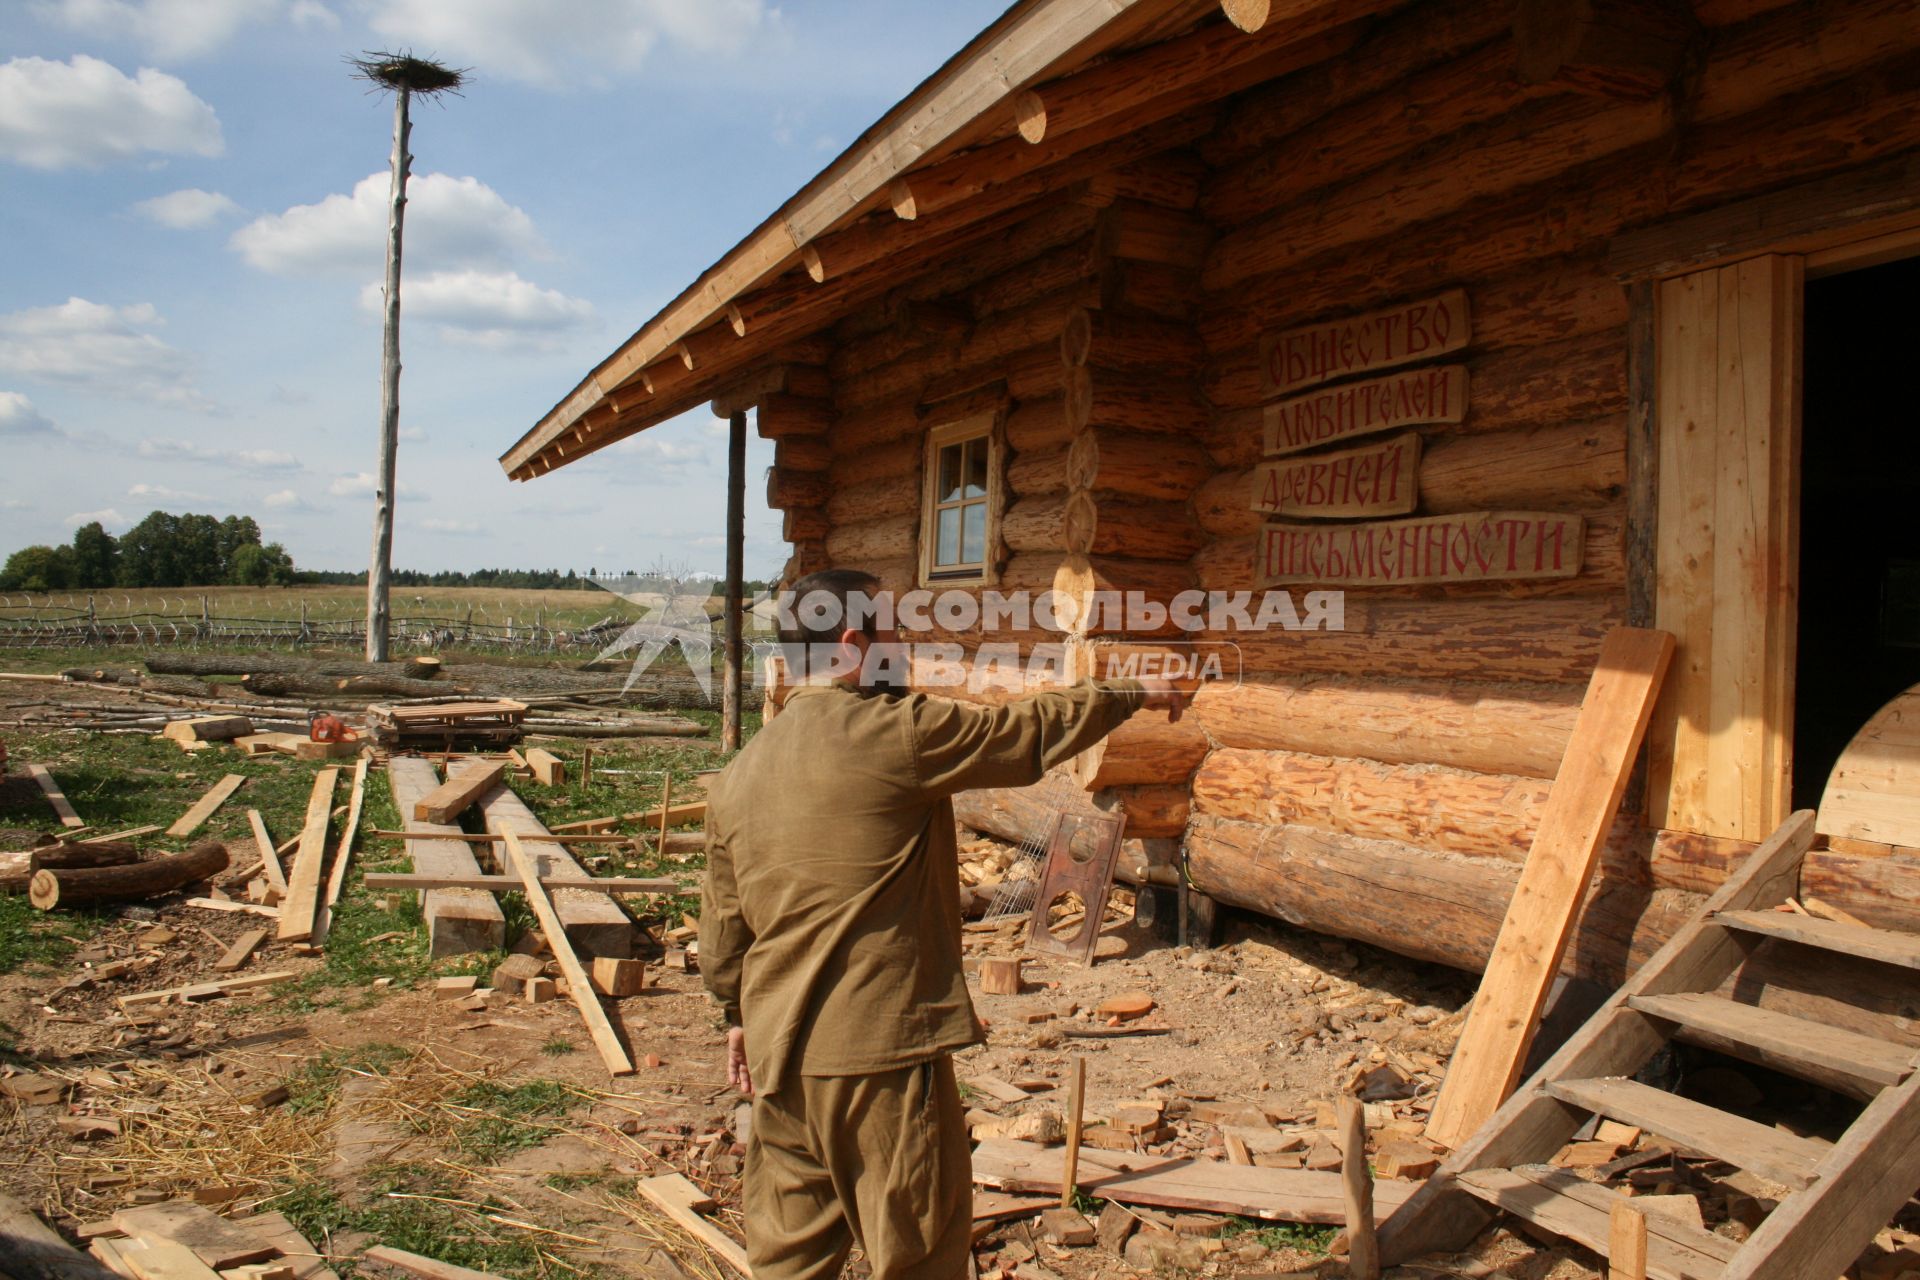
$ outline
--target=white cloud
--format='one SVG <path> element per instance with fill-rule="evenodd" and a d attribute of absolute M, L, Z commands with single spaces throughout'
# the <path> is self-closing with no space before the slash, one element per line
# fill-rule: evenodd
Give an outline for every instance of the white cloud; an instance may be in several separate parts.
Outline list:
<path fill-rule="evenodd" d="M 207 495 L 177 490 L 161 485 L 156 485 L 143 482 L 132 485 L 128 491 L 128 496 L 152 498 L 165 501 L 195 501 L 199 502 L 212 501 Z"/>
<path fill-rule="evenodd" d="M 98 165 L 150 153 L 216 156 L 225 148 L 215 109 L 194 95 L 180 79 L 146 67 L 130 78 L 112 65 L 85 55 L 76 55 L 66 64 L 35 57 L 16 58 L 0 66 L 0 157 L 43 170 Z"/>
<path fill-rule="evenodd" d="M 55 435 L 60 434 L 53 422 L 37 410 L 26 396 L 15 392 L 0 392 L 0 436 Z"/>
<path fill-rule="evenodd" d="M 379 276 L 384 262 L 390 177 L 384 170 L 359 181 L 351 194 L 330 194 L 316 204 L 294 206 L 279 214 L 264 215 L 236 231 L 229 242 L 254 268 L 281 274 L 350 273 L 361 276 Z M 476 178 L 427 174 L 413 176 L 408 183 L 405 261 L 409 268 L 430 271 L 502 267 L 519 256 L 545 257 L 549 254 L 530 217 Z"/>
<path fill-rule="evenodd" d="M 193 188 L 188 188 L 138 202 L 133 207 L 135 211 L 155 222 L 174 229 L 185 230 L 205 228 L 225 217 L 241 212 L 241 207 L 224 194 Z"/>
<path fill-rule="evenodd" d="M 95 511 L 71 513 L 64 518 L 64 523 L 75 528 L 96 521 L 106 526 L 124 526 L 130 524 L 128 517 L 112 507 Z"/>
<path fill-rule="evenodd" d="M 146 331 L 163 323 L 153 305 L 144 303 L 117 308 L 75 297 L 57 306 L 29 309 L 0 315 L 0 369 L 38 380 L 170 405 L 206 409 L 211 403 L 193 384 L 193 359 Z"/>
<path fill-rule="evenodd" d="M 279 471 L 300 469 L 300 462 L 293 454 L 282 451 L 253 449 L 223 449 L 175 438 L 143 439 L 138 446 L 139 455 L 149 459 L 207 462 L 233 467 L 247 471 Z"/>
<path fill-rule="evenodd" d="M 589 324 L 595 318 L 593 305 L 555 290 L 542 288 L 512 272 L 490 273 L 471 270 L 439 273 L 405 283 L 402 296 L 404 310 L 409 319 L 439 324 L 443 338 L 495 348 L 526 340 L 529 335 L 550 335 Z M 382 311 L 384 289 L 377 281 L 362 288 L 361 305 L 375 315 Z"/>
<path fill-rule="evenodd" d="M 289 10 L 289 16 L 295 25 L 303 30 L 314 29 L 329 31 L 338 31 L 341 25 L 339 17 L 319 0 L 294 0 Z"/>
<path fill-rule="evenodd" d="M 281 8 L 280 0 L 43 0 L 36 7 L 46 15 L 72 29 L 100 38 L 133 40 L 164 62 L 205 55 L 227 43 L 245 24 L 269 19 Z"/>
<path fill-rule="evenodd" d="M 280 510 L 303 510 L 310 509 L 309 504 L 294 489 L 283 489 L 266 494 L 260 501 L 265 508 Z"/>
<path fill-rule="evenodd" d="M 424 531 L 466 536 L 475 536 L 484 532 L 483 526 L 475 522 L 455 519 L 437 518 L 428 518 L 412 522 L 416 528 Z"/>
<path fill-rule="evenodd" d="M 470 61 L 492 74 L 557 89 L 579 83 L 603 84 L 609 73 L 627 73 L 639 67 L 663 40 L 689 52 L 714 55 L 738 52 L 779 16 L 761 0 L 572 0 L 560 5 L 529 4 L 522 0 L 468 0 L 456 5 L 440 0 L 362 0 L 371 10 L 371 27 L 396 43 L 434 49 L 453 61 Z"/>
<path fill-rule="evenodd" d="M 348 497 L 371 496 L 376 492 L 376 477 L 369 472 L 337 475 L 328 485 L 329 494 L 336 497 Z M 416 502 L 424 500 L 423 496 L 404 482 L 396 482 L 395 497 L 406 497 Z"/>

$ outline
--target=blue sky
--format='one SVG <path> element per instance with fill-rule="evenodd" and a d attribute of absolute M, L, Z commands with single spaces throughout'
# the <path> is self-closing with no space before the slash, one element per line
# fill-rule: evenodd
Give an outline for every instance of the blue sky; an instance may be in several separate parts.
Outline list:
<path fill-rule="evenodd" d="M 392 103 L 352 78 L 342 59 L 365 49 L 407 48 L 472 70 L 464 96 L 415 107 L 403 309 L 402 441 L 395 560 L 400 567 L 720 568 L 725 435 L 704 409 L 527 485 L 507 482 L 495 458 L 592 366 L 1004 8 L 1004 1 L 760 0 L 3 0 L 0 20 L 0 554 L 27 543 L 65 541 L 86 518 L 119 532 L 154 508 L 251 514 L 306 567 L 364 568 L 369 540 L 378 406 L 379 298 Z M 750 456 L 748 574 L 772 574 L 787 554 L 756 481 L 772 450 L 755 439 Z"/>

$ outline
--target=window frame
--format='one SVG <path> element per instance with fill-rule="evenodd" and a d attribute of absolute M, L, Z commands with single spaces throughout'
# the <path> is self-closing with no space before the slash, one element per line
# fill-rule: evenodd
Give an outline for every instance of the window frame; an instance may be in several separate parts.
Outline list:
<path fill-rule="evenodd" d="M 982 586 L 997 583 L 1002 558 L 999 542 L 1004 489 L 1002 478 L 1003 443 L 1002 438 L 1003 411 L 996 408 L 937 424 L 927 429 L 922 460 L 922 488 L 920 513 L 918 586 L 925 588 Z M 986 444 L 987 493 L 984 499 L 986 518 L 983 561 L 977 567 L 970 565 L 944 570 L 935 565 L 940 505 L 938 495 L 940 454 L 944 448 L 978 439 Z M 983 500 L 968 500 L 956 505 L 963 507 L 977 504 Z"/>

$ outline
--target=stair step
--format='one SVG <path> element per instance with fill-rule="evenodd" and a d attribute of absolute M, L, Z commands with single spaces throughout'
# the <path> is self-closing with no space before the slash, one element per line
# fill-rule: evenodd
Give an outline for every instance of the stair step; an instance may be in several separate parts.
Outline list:
<path fill-rule="evenodd" d="M 1637 1127 L 1785 1185 L 1801 1190 L 1813 1182 L 1813 1171 L 1832 1146 L 1826 1142 L 1794 1136 L 1750 1120 L 1622 1077 L 1549 1081 L 1542 1086 L 1550 1096 L 1592 1112 Z"/>
<path fill-rule="evenodd" d="M 1920 969 L 1920 935 L 1865 927 L 1796 914 L 1770 911 L 1734 911 L 1717 914 L 1713 919 L 1724 926 L 1912 969 Z"/>
<path fill-rule="evenodd" d="M 1511 1169 L 1476 1170 L 1459 1174 L 1455 1180 L 1460 1189 L 1545 1230 L 1574 1241 L 1605 1256 L 1608 1250 L 1611 1206 L 1624 1197 L 1558 1169 L 1535 1165 Z M 1658 1280 L 1716 1280 L 1741 1246 L 1736 1242 L 1657 1213 L 1646 1214 L 1648 1229 L 1647 1275 Z"/>
<path fill-rule="evenodd" d="M 1914 1069 L 1914 1059 L 1920 1051 L 1848 1030 L 1705 994 L 1629 997 L 1630 1008 L 1713 1036 L 1755 1048 L 1768 1056 L 1770 1065 L 1798 1063 L 1822 1075 L 1837 1074 L 1853 1081 L 1867 1096 L 1903 1081 Z"/>

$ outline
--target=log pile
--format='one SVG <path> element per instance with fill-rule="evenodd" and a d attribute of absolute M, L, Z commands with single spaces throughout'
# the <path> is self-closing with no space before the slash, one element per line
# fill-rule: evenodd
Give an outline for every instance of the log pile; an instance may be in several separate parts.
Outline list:
<path fill-rule="evenodd" d="M 218 874 L 229 866 L 228 848 L 219 841 L 202 841 L 185 852 L 146 860 L 75 866 L 41 864 L 30 876 L 28 895 L 33 906 L 42 910 L 114 901 L 132 901 L 158 896 Z"/>

